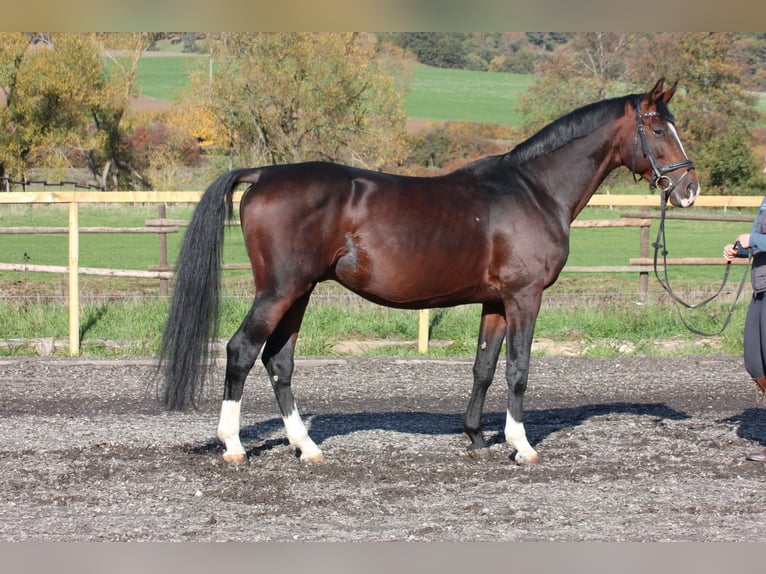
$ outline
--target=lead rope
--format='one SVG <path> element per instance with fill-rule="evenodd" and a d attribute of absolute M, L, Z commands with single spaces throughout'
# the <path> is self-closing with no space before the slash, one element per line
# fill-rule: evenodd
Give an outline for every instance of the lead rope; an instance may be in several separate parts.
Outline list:
<path fill-rule="evenodd" d="M 660 284 L 674 301 L 680 305 L 689 309 L 698 309 L 707 305 L 721 294 L 728 280 L 731 267 L 731 261 L 727 261 L 726 267 L 721 285 L 715 294 L 696 304 L 689 304 L 675 294 L 670 284 L 667 259 L 668 252 L 666 248 L 665 225 L 667 194 L 662 192 L 660 222 L 656 240 L 653 246 L 655 250 L 653 263 L 655 276 Z M 720 335 L 730 324 L 736 305 L 742 293 L 752 258 L 751 254 L 739 284 L 734 301 L 720 330 L 712 333 L 701 331 L 691 326 L 681 314 L 680 308 L 676 307 L 681 321 L 688 330 L 695 334 L 708 337 Z M 658 268 L 658 253 L 662 251 L 664 279 L 660 276 Z"/>

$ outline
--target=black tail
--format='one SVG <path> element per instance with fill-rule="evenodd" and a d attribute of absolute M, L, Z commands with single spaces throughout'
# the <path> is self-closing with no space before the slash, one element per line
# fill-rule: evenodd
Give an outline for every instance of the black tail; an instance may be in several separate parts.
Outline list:
<path fill-rule="evenodd" d="M 176 266 L 174 291 L 160 350 L 159 370 L 164 379 L 158 389 L 158 398 L 165 408 L 172 410 L 181 410 L 189 404 L 195 407 L 205 380 L 212 366 L 209 354 L 209 339 L 217 337 L 219 324 L 220 288 L 220 265 L 222 254 L 226 219 L 233 217 L 233 193 L 241 177 L 247 173 L 252 173 L 254 169 L 240 169 L 226 173 L 213 182 L 206 190 L 196 208 L 186 233 Z"/>

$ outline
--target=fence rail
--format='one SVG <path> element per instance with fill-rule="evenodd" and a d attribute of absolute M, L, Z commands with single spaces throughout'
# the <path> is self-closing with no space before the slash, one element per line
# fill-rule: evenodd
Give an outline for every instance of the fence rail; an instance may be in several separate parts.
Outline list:
<path fill-rule="evenodd" d="M 0 204 L 69 204 L 69 225 L 65 227 L 13 227 L 0 229 L 0 234 L 20 234 L 24 233 L 67 234 L 69 242 L 69 266 L 55 266 L 0 263 L 0 271 L 17 271 L 46 272 L 68 274 L 69 312 L 69 355 L 79 355 L 79 275 L 88 275 L 155 278 L 160 279 L 162 292 L 167 293 L 168 282 L 172 277 L 174 271 L 167 258 L 167 234 L 176 232 L 187 222 L 165 219 L 165 203 L 197 203 L 203 192 L 161 192 L 29 191 L 0 193 Z M 150 267 L 146 270 L 126 270 L 79 267 L 79 233 L 157 233 L 159 238 L 159 265 Z M 648 287 L 648 274 L 652 269 L 652 260 L 648 258 L 649 240 L 648 235 L 652 217 L 647 211 L 629 214 L 616 220 L 576 220 L 571 226 L 577 228 L 640 227 L 640 258 L 629 259 L 628 266 L 566 266 L 563 272 L 600 273 L 639 273 L 639 291 L 645 294 Z M 159 205 L 159 219 L 147 220 L 142 228 L 79 227 L 79 205 L 94 203 L 154 203 Z M 589 201 L 588 206 L 629 207 L 645 207 L 658 206 L 659 200 L 656 195 L 620 195 L 596 194 Z M 753 196 L 713 196 L 698 198 L 696 205 L 702 207 L 759 207 L 762 198 Z M 418 347 L 421 352 L 428 351 L 428 310 L 420 310 L 419 315 L 419 334 Z M 723 259 L 686 258 L 679 260 L 667 260 L 670 265 L 704 265 L 723 264 Z M 248 269 L 248 264 L 228 264 L 223 269 Z M 725 219 L 732 221 L 751 221 L 753 218 L 733 216 Z M 670 218 L 690 218 L 685 214 L 669 213 Z M 234 202 L 240 202 L 242 191 L 234 194 Z"/>

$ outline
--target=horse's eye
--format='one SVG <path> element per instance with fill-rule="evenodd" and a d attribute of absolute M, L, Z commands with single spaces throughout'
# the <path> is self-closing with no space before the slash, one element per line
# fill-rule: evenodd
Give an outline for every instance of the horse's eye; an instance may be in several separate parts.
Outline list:
<path fill-rule="evenodd" d="M 663 137 L 665 134 L 664 130 L 663 130 L 659 128 L 653 128 L 653 134 L 659 137 Z"/>

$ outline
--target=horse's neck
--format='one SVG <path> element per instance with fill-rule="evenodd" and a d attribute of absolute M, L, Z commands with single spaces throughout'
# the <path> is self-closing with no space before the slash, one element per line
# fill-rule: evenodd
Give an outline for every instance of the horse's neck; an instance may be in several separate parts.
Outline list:
<path fill-rule="evenodd" d="M 546 191 L 561 207 L 561 211 L 570 215 L 571 222 L 582 210 L 610 172 L 622 164 L 613 141 L 614 131 L 603 132 L 609 126 L 604 126 L 592 134 L 568 144 L 544 158 L 538 158 L 542 166 L 550 166 L 544 178 Z M 610 134 L 606 138 L 605 133 Z"/>

